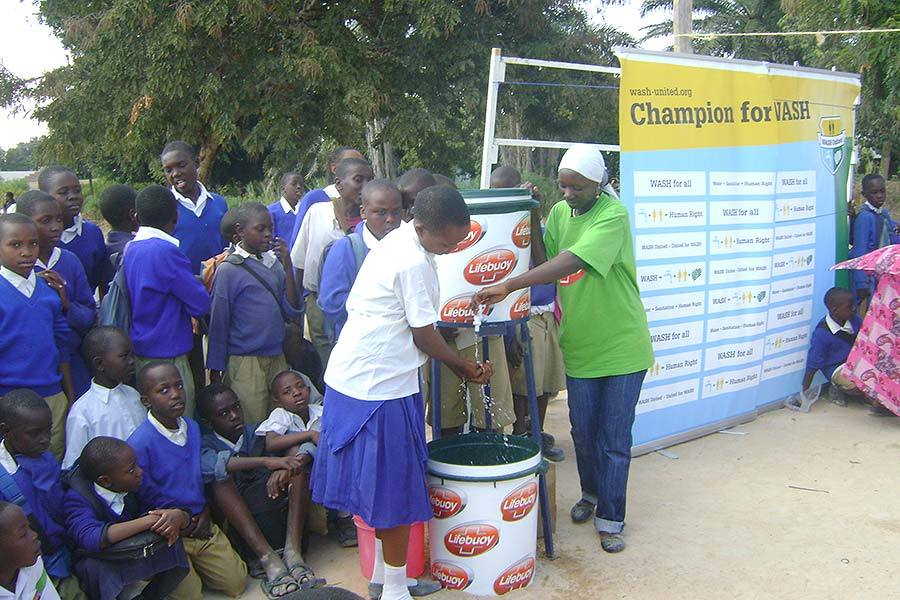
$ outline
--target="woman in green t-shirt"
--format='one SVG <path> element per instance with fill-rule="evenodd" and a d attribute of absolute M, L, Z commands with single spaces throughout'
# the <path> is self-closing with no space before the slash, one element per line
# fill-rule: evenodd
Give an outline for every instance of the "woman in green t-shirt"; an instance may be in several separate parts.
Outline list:
<path fill-rule="evenodd" d="M 653 364 L 653 355 L 647 323 L 636 280 L 635 263 L 628 213 L 607 184 L 607 173 L 600 149 L 589 145 L 575 145 L 566 152 L 559 166 L 558 183 L 565 200 L 550 210 L 543 238 L 533 237 L 532 256 L 537 266 L 526 273 L 480 291 L 473 302 L 480 304 L 495 304 L 514 291 L 540 284 L 556 282 L 563 315 L 560 327 L 560 343 L 566 368 L 569 413 L 583 498 L 570 510 L 573 522 L 586 522 L 592 515 L 605 552 L 618 552 L 624 549 L 623 530 L 635 409 L 646 370 Z M 540 215 L 536 210 L 532 217 L 532 232 L 540 232 Z"/>

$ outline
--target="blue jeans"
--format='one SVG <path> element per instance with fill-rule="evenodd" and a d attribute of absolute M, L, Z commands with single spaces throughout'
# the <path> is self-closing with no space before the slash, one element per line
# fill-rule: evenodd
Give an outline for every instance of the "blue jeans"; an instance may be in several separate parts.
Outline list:
<path fill-rule="evenodd" d="M 646 370 L 635 373 L 587 379 L 567 377 L 567 388 L 570 423 L 583 499 L 596 504 L 595 528 L 600 532 L 620 533 L 624 526 L 627 482 L 631 456 L 632 432 L 636 406 Z"/>

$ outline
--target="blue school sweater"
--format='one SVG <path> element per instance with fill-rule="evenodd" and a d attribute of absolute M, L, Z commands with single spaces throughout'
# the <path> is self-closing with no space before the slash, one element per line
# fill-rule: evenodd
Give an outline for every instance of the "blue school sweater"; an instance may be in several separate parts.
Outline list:
<path fill-rule="evenodd" d="M 257 444 L 264 444 L 264 438 L 255 435 L 256 424 L 244 424 L 240 449 L 236 452 L 217 437 L 214 431 L 210 429 L 203 429 L 201 441 L 201 457 L 200 462 L 202 475 L 204 483 L 223 481 L 228 478 L 227 463 L 233 456 L 262 456 L 261 448 L 257 448 Z"/>
<path fill-rule="evenodd" d="M 850 321 L 854 331 L 853 335 L 839 331 L 837 335 L 832 334 L 824 318 L 817 324 L 812 333 L 807 360 L 806 369 L 815 371 L 820 370 L 829 381 L 835 369 L 846 361 L 863 321 L 855 314 Z"/>
<path fill-rule="evenodd" d="M 153 238 L 131 242 L 126 249 L 124 259 L 125 276 L 132 307 L 132 324 L 131 335 L 134 352 L 138 356 L 150 358 L 173 358 L 189 352 L 193 345 L 191 318 L 205 315 L 209 311 L 210 299 L 203 284 L 193 276 L 189 260 L 179 248 L 165 240 Z"/>
<path fill-rule="evenodd" d="M 59 274 L 65 281 L 65 291 L 70 305 L 66 316 L 70 331 L 67 343 L 70 359 L 70 365 L 76 398 L 82 396 L 89 388 L 92 375 L 80 351 L 83 338 L 94 325 L 97 317 L 97 306 L 81 262 L 72 252 L 62 249 L 60 257 L 51 269 Z M 41 267 L 35 266 L 35 273 L 42 271 Z"/>
<path fill-rule="evenodd" d="M 66 522 L 66 530 L 69 538 L 78 549 L 90 552 L 97 552 L 102 550 L 102 544 L 109 526 L 113 524 L 134 520 L 142 515 L 136 496 L 132 494 L 125 494 L 125 505 L 121 515 L 115 513 L 107 502 L 93 490 L 93 482 L 86 482 L 85 487 L 89 487 L 89 493 L 106 508 L 104 516 L 98 515 L 91 501 L 73 487 L 69 487 L 65 492 L 63 505 Z M 75 471 L 71 477 L 81 477 L 80 471 Z"/>
<path fill-rule="evenodd" d="M 212 304 L 209 328 L 207 367 L 213 370 L 226 370 L 228 356 L 277 356 L 282 354 L 285 331 L 282 309 L 291 321 L 300 321 L 301 312 L 289 304 L 286 295 L 286 277 L 282 266 L 278 261 L 269 269 L 253 257 L 244 260 L 244 266 L 223 262 L 216 272 L 212 293 Z M 263 287 L 257 279 L 247 272 L 247 267 L 260 276 L 279 297 L 281 308 L 271 293 Z"/>
<path fill-rule="evenodd" d="M 271 215 L 273 220 L 274 230 L 274 236 L 285 241 L 285 243 L 289 243 L 296 218 L 296 215 L 292 212 L 285 213 L 280 200 L 268 205 L 267 208 Z"/>
<path fill-rule="evenodd" d="M 900 243 L 900 235 L 893 233 L 896 225 L 886 208 L 882 207 L 881 211 L 877 213 L 865 203 L 853 221 L 853 237 L 854 243 L 848 254 L 848 258 L 857 258 L 882 247 L 886 245 Z M 877 279 L 874 274 L 859 270 L 851 270 L 851 290 L 868 289 L 873 293 L 877 283 Z"/>
<path fill-rule="evenodd" d="M 227 202 L 222 196 L 209 191 L 212 198 L 207 200 L 200 217 L 180 203 L 178 203 L 178 222 L 172 235 L 180 241 L 180 247 L 183 253 L 189 258 L 191 270 L 194 274 L 200 274 L 201 262 L 220 253 L 227 245 L 220 232 L 220 223 L 224 214 L 228 209 Z"/>
<path fill-rule="evenodd" d="M 111 280 L 109 261 L 103 234 L 99 227 L 85 218 L 82 223 L 82 233 L 67 244 L 59 242 L 58 246 L 75 254 L 82 263 L 89 284 L 92 290 L 101 287 L 105 287 L 107 281 Z"/>
<path fill-rule="evenodd" d="M 184 417 L 187 424 L 187 443 L 183 446 L 178 446 L 160 434 L 148 418 L 132 434 L 126 442 L 134 448 L 138 463 L 144 471 L 142 485 L 138 495 L 143 512 L 157 508 L 181 508 L 195 515 L 202 512 L 206 504 L 200 466 L 200 450 L 201 436 L 198 424 L 190 418 Z"/>
<path fill-rule="evenodd" d="M 19 468 L 12 476 L 25 500 L 27 512 L 40 529 L 42 552 L 48 573 L 55 577 L 68 577 L 71 569 L 71 560 L 66 544 L 65 517 L 63 503 L 63 490 L 59 463 L 48 450 L 36 458 L 18 454 L 13 455 Z M 0 492 L 0 497 L 9 502 L 13 500 Z"/>
<path fill-rule="evenodd" d="M 328 333 L 332 340 L 336 341 L 348 317 L 346 310 L 346 302 L 359 270 L 351 240 L 349 236 L 339 239 L 332 244 L 323 263 L 318 295 L 318 304 L 326 318 Z M 362 228 L 365 224 L 361 223 L 355 230 L 355 234 L 362 235 Z M 363 253 L 365 257 L 368 253 L 369 249 L 363 241 Z"/>
<path fill-rule="evenodd" d="M 331 200 L 327 193 L 322 189 L 314 189 L 306 193 L 300 201 L 298 211 L 292 228 L 288 247 L 292 248 L 298 235 L 304 218 L 310 207 L 314 204 Z"/>
<path fill-rule="evenodd" d="M 26 297 L 4 278 L 0 277 L 0 375 L 0 395 L 19 388 L 29 388 L 44 398 L 62 392 L 59 364 L 70 360 L 69 341 L 70 328 L 64 315 L 58 294 L 41 279 L 37 278 L 35 290 L 30 298 Z"/>

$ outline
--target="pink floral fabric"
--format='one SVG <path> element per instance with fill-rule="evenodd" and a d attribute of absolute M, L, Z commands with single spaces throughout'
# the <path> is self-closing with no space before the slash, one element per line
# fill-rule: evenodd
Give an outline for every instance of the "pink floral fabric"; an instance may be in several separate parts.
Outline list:
<path fill-rule="evenodd" d="M 854 345 L 847 359 L 845 374 L 855 385 L 869 397 L 878 401 L 895 414 L 900 416 L 900 276 L 888 274 L 882 275 Z"/>

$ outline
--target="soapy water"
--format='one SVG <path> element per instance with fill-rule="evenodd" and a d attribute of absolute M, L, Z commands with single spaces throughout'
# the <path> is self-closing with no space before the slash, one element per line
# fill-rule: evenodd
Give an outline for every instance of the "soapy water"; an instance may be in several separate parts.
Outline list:
<path fill-rule="evenodd" d="M 452 438 L 452 442 L 444 447 L 431 448 L 429 452 L 431 460 L 461 466 L 491 466 L 515 463 L 525 461 L 535 456 L 536 450 L 522 438 L 504 435 L 495 437 L 502 439 L 502 444 L 493 436 L 489 439 L 485 439 L 485 434 L 465 434 Z"/>

